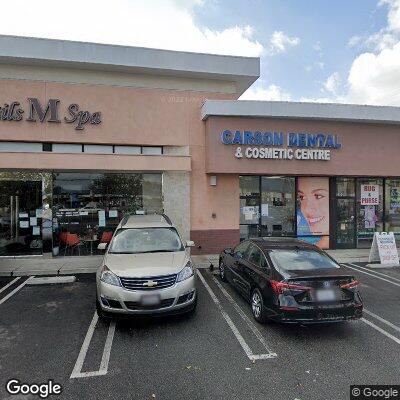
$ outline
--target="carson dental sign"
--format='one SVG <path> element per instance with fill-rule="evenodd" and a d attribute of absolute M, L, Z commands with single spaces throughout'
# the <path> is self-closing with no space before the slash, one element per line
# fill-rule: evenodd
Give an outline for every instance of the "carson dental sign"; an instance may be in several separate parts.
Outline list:
<path fill-rule="evenodd" d="M 73 103 L 68 106 L 66 115 L 61 119 L 60 116 L 60 99 L 49 99 L 48 103 L 44 107 L 37 98 L 28 98 L 28 110 L 26 114 L 19 102 L 15 101 L 0 106 L 0 121 L 22 121 L 26 115 L 25 120 L 31 122 L 38 122 L 42 123 L 46 122 L 51 123 L 61 123 L 62 120 L 66 123 L 75 125 L 75 130 L 83 130 L 87 124 L 97 125 L 101 123 L 101 114 L 99 111 L 95 112 L 84 111 L 80 110 L 80 105 Z"/>
<path fill-rule="evenodd" d="M 337 135 L 321 133 L 288 132 L 285 134 L 281 132 L 239 131 L 224 130 L 221 134 L 221 142 L 225 145 L 236 145 L 235 158 L 261 159 L 316 160 L 329 161 L 331 158 L 331 149 L 339 150 L 342 146 Z"/>

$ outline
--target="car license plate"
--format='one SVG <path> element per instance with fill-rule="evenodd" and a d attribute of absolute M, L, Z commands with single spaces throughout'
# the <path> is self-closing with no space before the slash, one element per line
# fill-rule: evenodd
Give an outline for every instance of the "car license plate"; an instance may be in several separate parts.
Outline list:
<path fill-rule="evenodd" d="M 157 295 L 145 295 L 141 297 L 141 302 L 143 306 L 155 306 L 160 304 L 160 297 Z"/>
<path fill-rule="evenodd" d="M 336 295 L 334 290 L 330 289 L 324 289 L 322 290 L 317 290 L 316 293 L 316 301 L 327 302 L 336 300 Z"/>

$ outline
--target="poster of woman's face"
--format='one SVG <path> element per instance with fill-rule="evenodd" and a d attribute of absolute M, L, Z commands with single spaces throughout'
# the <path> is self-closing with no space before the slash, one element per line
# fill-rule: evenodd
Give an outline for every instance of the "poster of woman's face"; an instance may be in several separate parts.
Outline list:
<path fill-rule="evenodd" d="M 308 238 L 302 238 L 322 248 L 329 247 L 329 178 L 309 177 L 298 177 L 298 205 L 297 226 L 298 236 L 308 236 Z"/>

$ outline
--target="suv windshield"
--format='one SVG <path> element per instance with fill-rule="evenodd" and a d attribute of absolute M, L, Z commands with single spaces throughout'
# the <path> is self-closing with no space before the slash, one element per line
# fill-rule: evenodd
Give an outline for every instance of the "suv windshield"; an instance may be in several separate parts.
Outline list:
<path fill-rule="evenodd" d="M 122 253 L 126 254 L 143 253 L 166 252 L 184 251 L 184 248 L 177 232 L 174 228 L 128 228 L 126 229 L 119 229 L 115 235 L 110 246 L 109 253 Z"/>
<path fill-rule="evenodd" d="M 273 262 L 277 267 L 288 271 L 301 270 L 333 269 L 340 267 L 332 260 L 328 257 L 314 250 L 306 249 L 280 249 L 278 250 L 271 250 L 269 254 Z"/>

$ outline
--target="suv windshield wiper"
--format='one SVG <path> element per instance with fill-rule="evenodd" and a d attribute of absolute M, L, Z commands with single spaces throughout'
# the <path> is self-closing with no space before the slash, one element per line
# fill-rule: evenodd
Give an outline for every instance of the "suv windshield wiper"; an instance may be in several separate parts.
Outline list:
<path fill-rule="evenodd" d="M 166 252 L 171 252 L 180 251 L 178 250 L 152 250 L 148 251 L 144 251 L 140 253 L 151 253 Z"/>
<path fill-rule="evenodd" d="M 149 251 L 138 251 L 134 252 L 124 251 L 109 251 L 109 254 L 136 254 L 151 253 L 172 252 L 181 251 L 179 250 L 151 250 Z"/>

